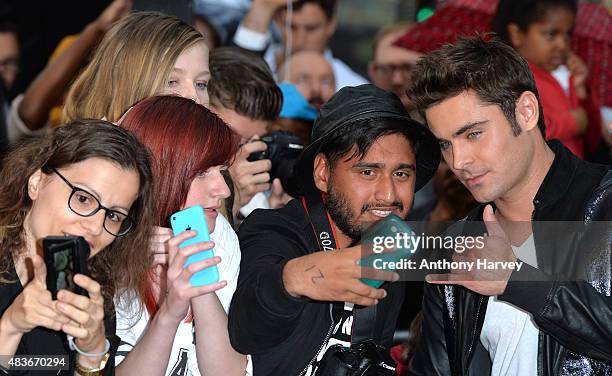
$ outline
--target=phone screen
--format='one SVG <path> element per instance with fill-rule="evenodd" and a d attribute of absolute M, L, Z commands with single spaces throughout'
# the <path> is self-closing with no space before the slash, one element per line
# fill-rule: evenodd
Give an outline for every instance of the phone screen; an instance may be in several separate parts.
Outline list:
<path fill-rule="evenodd" d="M 74 291 L 75 285 L 73 280 L 74 272 L 74 264 L 72 248 L 67 248 L 55 252 L 53 255 L 53 265 L 57 290 L 64 289 Z"/>
<path fill-rule="evenodd" d="M 73 237 L 69 236 L 63 237 L 50 236 L 43 239 L 44 260 L 47 270 L 47 277 L 46 279 L 47 287 L 55 300 L 58 290 L 65 289 L 84 296 L 86 291 L 74 283 L 74 276 L 79 273 L 89 275 L 87 266 L 87 262 L 90 252 L 89 246 L 82 237 Z"/>

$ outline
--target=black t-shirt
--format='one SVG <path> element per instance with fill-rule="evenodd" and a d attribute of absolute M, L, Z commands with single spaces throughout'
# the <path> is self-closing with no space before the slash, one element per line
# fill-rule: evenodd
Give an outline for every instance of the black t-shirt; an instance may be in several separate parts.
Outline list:
<path fill-rule="evenodd" d="M 68 344 L 67 337 L 65 333 L 41 327 L 36 327 L 31 331 L 23 335 L 18 347 L 15 355 L 69 355 L 68 367 L 73 369 L 76 358 L 76 352 L 70 350 Z M 3 279 L 14 282 L 10 283 L 0 283 L 0 314 L 3 314 L 23 290 L 23 287 L 17 275 L 13 261 L 9 259 L 9 265 L 8 272 L 2 275 Z M 106 336 L 111 343 L 110 356 L 105 368 L 104 376 L 114 375 L 114 355 L 116 351 L 119 340 L 115 333 L 115 316 L 114 312 L 105 312 L 105 322 Z M 9 375 L 30 375 L 34 376 L 61 375 L 73 375 L 73 371 L 56 371 L 12 371 Z"/>
<path fill-rule="evenodd" d="M 252 355 L 254 375 L 298 375 L 317 353 L 322 345 L 331 325 L 330 304 L 326 302 L 294 298 L 287 293 L 282 282 L 282 271 L 285 264 L 291 259 L 319 251 L 312 227 L 300 201 L 294 200 L 283 208 L 276 210 L 255 210 L 241 225 L 238 232 L 242 255 L 237 289 L 233 297 L 229 313 L 229 334 L 232 345 L 239 352 Z M 388 296 L 379 302 L 374 330 L 376 343 L 390 348 L 404 294 L 404 284 L 400 282 L 384 284 L 382 288 L 387 290 Z"/>

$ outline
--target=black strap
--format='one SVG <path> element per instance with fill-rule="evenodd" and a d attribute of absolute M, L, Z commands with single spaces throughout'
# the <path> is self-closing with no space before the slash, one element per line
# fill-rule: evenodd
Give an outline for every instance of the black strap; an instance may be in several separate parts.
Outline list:
<path fill-rule="evenodd" d="M 351 311 L 344 309 L 345 303 L 341 302 L 332 303 L 332 310 L 335 323 L 348 321 L 352 315 L 352 321 L 351 337 L 346 340 L 339 329 L 332 337 L 349 342 L 352 344 L 368 339 L 374 339 L 374 333 L 376 317 L 376 305 L 368 307 L 355 308 Z M 324 208 L 322 197 L 320 191 L 307 190 L 302 198 L 302 202 L 308 215 L 319 246 L 320 250 L 324 251 L 337 249 L 336 242 L 328 211 Z"/>
<path fill-rule="evenodd" d="M 337 249 L 335 236 L 330 221 L 329 215 L 323 204 L 321 193 L 310 190 L 301 198 L 308 215 L 319 246 L 319 250 L 326 251 Z"/>
<path fill-rule="evenodd" d="M 375 332 L 375 326 L 377 310 L 377 305 L 370 305 L 372 306 L 358 308 L 354 309 L 354 319 L 351 342 L 353 344 L 361 342 L 370 339 L 374 340 Z"/>

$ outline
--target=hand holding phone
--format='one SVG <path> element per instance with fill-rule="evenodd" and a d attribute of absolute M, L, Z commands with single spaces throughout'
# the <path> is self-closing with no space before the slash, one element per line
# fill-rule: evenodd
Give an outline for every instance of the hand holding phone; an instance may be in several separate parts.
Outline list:
<path fill-rule="evenodd" d="M 363 258 L 359 261 L 359 265 L 372 268 L 389 264 L 383 264 L 383 262 L 395 263 L 404 259 L 410 258 L 416 250 L 414 244 L 413 237 L 417 236 L 407 223 L 397 216 L 392 214 L 375 223 L 364 235 L 361 242 L 363 249 L 372 249 L 373 253 Z M 359 279 L 367 285 L 378 288 L 382 285 L 384 281 L 376 280 L 365 278 Z M 390 243 L 393 243 L 393 247 L 389 248 Z M 387 271 L 393 269 L 385 268 Z"/>
<path fill-rule="evenodd" d="M 57 292 L 62 289 L 68 290 L 80 295 L 87 296 L 87 292 L 75 283 L 73 279 L 74 275 L 79 274 L 89 275 L 87 263 L 90 253 L 90 247 L 83 237 L 77 236 L 50 236 L 43 239 L 43 245 L 44 259 L 47 271 L 46 278 L 47 289 L 51 292 L 53 299 L 57 299 Z"/>
<path fill-rule="evenodd" d="M 204 209 L 200 206 L 194 206 L 175 213 L 170 216 L 170 221 L 173 232 L 175 236 L 185 231 L 197 231 L 196 236 L 182 242 L 178 247 L 181 248 L 197 243 L 210 241 L 210 237 L 204 213 Z M 190 279 L 190 283 L 194 286 L 201 286 L 216 283 L 219 279 L 218 267 L 214 265 L 199 271 L 193 274 Z M 213 249 L 209 249 L 190 256 L 185 263 L 184 268 L 193 263 L 205 260 L 214 257 Z"/>

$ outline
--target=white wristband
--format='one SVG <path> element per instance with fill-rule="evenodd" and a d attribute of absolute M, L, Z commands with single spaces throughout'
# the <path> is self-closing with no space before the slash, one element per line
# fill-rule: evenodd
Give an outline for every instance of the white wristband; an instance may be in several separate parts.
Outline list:
<path fill-rule="evenodd" d="M 77 347 L 75 342 L 74 341 L 74 337 L 70 335 L 67 335 L 68 342 L 69 346 L 70 349 L 75 351 L 80 354 L 87 357 L 101 357 L 107 353 L 110 349 L 110 344 L 109 340 L 105 338 L 105 349 L 103 352 L 97 353 L 90 353 L 83 351 Z"/>

